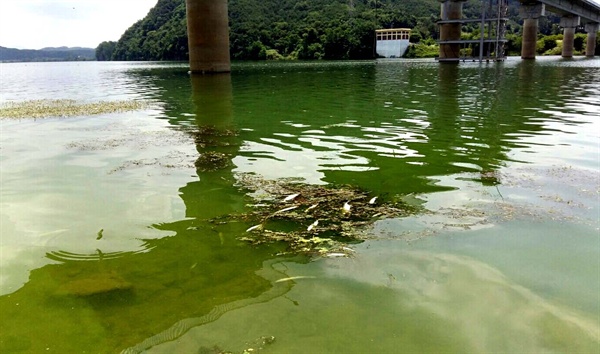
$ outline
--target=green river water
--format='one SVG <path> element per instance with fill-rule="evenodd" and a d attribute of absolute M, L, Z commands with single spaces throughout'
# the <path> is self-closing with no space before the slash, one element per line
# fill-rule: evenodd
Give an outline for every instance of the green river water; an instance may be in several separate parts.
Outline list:
<path fill-rule="evenodd" d="M 0 353 L 492 353 L 600 353 L 600 59 L 565 60 L 547 56 L 530 63 L 513 57 L 503 63 L 441 65 L 432 60 L 389 60 L 358 62 L 234 63 L 232 74 L 190 78 L 183 63 L 40 63 L 0 64 L 0 104 L 42 99 L 70 99 L 83 103 L 138 99 L 149 104 L 143 110 L 74 117 L 0 119 Z M 243 241 L 254 221 L 224 217 L 251 211 L 254 201 L 240 185 L 240 179 L 250 173 L 269 181 L 297 178 L 310 185 L 348 185 L 362 189 L 382 203 L 401 200 L 419 211 L 403 217 L 377 219 L 356 230 L 362 239 L 345 243 L 346 253 L 294 253 L 282 241 L 255 245 Z M 202 158 L 215 153 L 227 157 L 212 169 L 201 164 Z"/>

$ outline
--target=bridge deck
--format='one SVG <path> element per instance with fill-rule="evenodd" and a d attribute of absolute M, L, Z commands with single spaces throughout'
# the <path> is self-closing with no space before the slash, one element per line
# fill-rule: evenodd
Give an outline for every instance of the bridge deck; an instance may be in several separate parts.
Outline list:
<path fill-rule="evenodd" d="M 538 1 L 546 5 L 546 9 L 551 12 L 562 15 L 576 15 L 581 17 L 582 23 L 593 22 L 600 23 L 600 5 L 594 2 L 587 0 L 540 0 Z"/>

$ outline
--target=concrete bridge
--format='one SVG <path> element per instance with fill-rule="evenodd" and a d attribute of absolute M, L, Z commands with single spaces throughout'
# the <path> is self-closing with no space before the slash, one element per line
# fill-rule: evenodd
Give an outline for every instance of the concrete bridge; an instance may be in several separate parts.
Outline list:
<path fill-rule="evenodd" d="M 522 46 L 521 55 L 522 59 L 535 59 L 539 18 L 545 15 L 546 10 L 562 16 L 560 25 L 564 30 L 562 56 L 567 58 L 573 56 L 574 39 L 575 29 L 580 26 L 584 26 L 588 35 L 587 39 L 586 56 L 594 56 L 597 33 L 599 29 L 600 17 L 600 5 L 588 0 L 520 0 L 520 15 L 523 20 Z M 464 22 L 462 10 L 463 4 L 466 0 L 440 0 L 441 4 L 440 39 L 440 60 L 445 61 L 459 60 L 462 22 Z M 496 0 L 497 4 L 503 1 L 506 5 L 507 0 Z M 498 16 L 497 21 L 508 19 Z"/>
<path fill-rule="evenodd" d="M 206 73 L 229 72 L 230 66 L 228 12 L 227 0 L 186 0 L 188 34 L 189 42 L 190 69 L 192 73 Z M 538 27 L 538 19 L 545 14 L 546 9 L 562 16 L 561 25 L 564 29 L 563 52 L 563 57 L 571 57 L 573 53 L 573 43 L 575 28 L 584 25 L 588 35 L 586 55 L 593 56 L 595 51 L 596 36 L 599 29 L 600 17 L 600 5 L 588 0 L 520 0 L 521 4 L 520 13 L 523 20 L 523 38 L 521 55 L 523 59 L 534 59 L 535 55 Z M 465 0 L 440 0 L 441 4 L 440 39 L 440 59 L 458 59 L 460 37 L 463 18 L 462 7 Z M 448 57 L 448 53 L 457 53 L 456 58 Z"/>
<path fill-rule="evenodd" d="M 525 42 L 525 32 L 530 36 L 535 35 L 535 38 L 531 37 L 527 39 L 529 44 L 534 39 L 534 43 L 527 46 L 527 52 L 522 52 L 522 58 L 527 59 L 535 58 L 535 41 L 537 41 L 537 24 L 539 17 L 544 15 L 546 9 L 554 13 L 562 16 L 560 25 L 564 32 L 562 57 L 573 57 L 573 48 L 575 28 L 583 24 L 588 35 L 586 51 L 586 56 L 594 56 L 597 33 L 599 29 L 600 17 L 600 5 L 587 0 L 540 0 L 537 2 L 521 0 L 521 16 L 524 20 L 523 35 L 523 42 Z"/>

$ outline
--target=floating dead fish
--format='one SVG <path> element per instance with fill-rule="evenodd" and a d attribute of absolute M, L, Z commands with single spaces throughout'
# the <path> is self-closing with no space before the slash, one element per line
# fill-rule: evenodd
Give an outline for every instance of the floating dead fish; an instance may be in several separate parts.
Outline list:
<path fill-rule="evenodd" d="M 349 213 L 351 209 L 351 204 L 350 206 L 349 202 L 345 202 L 345 204 L 343 206 L 342 211 L 345 213 Z"/>
<path fill-rule="evenodd" d="M 300 195 L 298 192 L 297 194 L 293 194 L 286 197 L 283 201 L 286 202 L 292 201 Z"/>
<path fill-rule="evenodd" d="M 267 207 L 270 205 L 268 204 L 263 203 L 260 203 L 256 204 L 246 204 L 247 207 L 252 207 L 256 208 L 263 207 Z"/>
<path fill-rule="evenodd" d="M 69 231 L 69 229 L 59 229 L 57 230 L 45 233 L 40 234 L 39 237 L 45 237 L 52 236 L 63 233 L 67 231 Z"/>
<path fill-rule="evenodd" d="M 346 257 L 347 255 L 344 253 L 329 253 L 325 256 L 332 258 Z"/>
<path fill-rule="evenodd" d="M 373 198 L 369 200 L 368 204 L 375 204 L 378 197 L 373 197 Z"/>
<path fill-rule="evenodd" d="M 275 213 L 275 214 L 282 213 L 293 210 L 299 207 L 297 206 L 290 206 L 292 207 L 285 208 L 280 210 L 276 212 Z"/>
<path fill-rule="evenodd" d="M 309 230 L 309 232 L 314 229 L 315 226 L 316 228 L 317 224 L 318 226 L 319 220 L 316 220 L 315 222 L 310 225 L 307 229 L 308 232 Z"/>
<path fill-rule="evenodd" d="M 345 251 L 352 252 L 352 253 L 356 252 L 355 250 L 348 247 L 345 247 L 345 246 L 341 248 Z"/>
<path fill-rule="evenodd" d="M 318 206 L 318 202 L 317 204 L 312 205 L 305 210 L 306 212 L 310 212 L 309 211 L 314 209 Z"/>
<path fill-rule="evenodd" d="M 255 221 L 264 225 L 262 231 L 242 232 L 237 239 L 257 245 L 273 242 L 283 242 L 288 244 L 286 250 L 277 254 L 300 253 L 332 259 L 336 257 L 351 258 L 360 252 L 353 250 L 343 242 L 350 242 L 363 239 L 368 232 L 368 227 L 376 222 L 375 216 L 390 218 L 403 217 L 421 209 L 416 206 L 405 205 L 402 201 L 391 202 L 377 192 L 368 192 L 352 186 L 325 186 L 306 184 L 302 180 L 290 179 L 267 180 L 253 174 L 241 174 L 237 179 L 236 185 L 253 198 L 253 203 L 267 205 L 260 208 L 253 208 L 243 213 L 235 213 L 210 219 L 211 224 L 218 225 L 225 223 L 241 222 L 248 229 Z"/>
<path fill-rule="evenodd" d="M 317 277 L 313 276 L 291 276 L 293 277 L 284 278 L 276 280 L 275 283 L 278 283 L 287 281 L 291 281 L 299 279 L 313 279 Z"/>
<path fill-rule="evenodd" d="M 254 226 L 253 226 L 247 229 L 246 232 L 250 232 L 256 230 L 262 230 L 263 228 L 263 224 L 259 224 Z"/>

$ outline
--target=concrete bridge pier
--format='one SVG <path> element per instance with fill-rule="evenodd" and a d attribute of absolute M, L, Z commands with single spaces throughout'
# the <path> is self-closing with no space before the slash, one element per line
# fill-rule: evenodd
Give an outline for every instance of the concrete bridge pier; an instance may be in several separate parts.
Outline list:
<path fill-rule="evenodd" d="M 524 20 L 523 27 L 521 59 L 535 59 L 536 55 L 536 51 L 538 27 L 538 22 L 539 18 L 545 15 L 545 5 L 541 3 L 534 3 L 536 2 L 528 4 L 522 3 L 520 7 L 520 17 Z"/>
<path fill-rule="evenodd" d="M 441 0 L 441 6 L 440 39 L 439 58 L 440 62 L 454 61 L 458 62 L 460 58 L 460 42 L 462 29 L 463 5 L 466 0 Z M 451 43 L 443 43 L 449 40 Z M 456 40 L 456 44 L 451 42 Z"/>
<path fill-rule="evenodd" d="M 594 57 L 595 53 L 596 46 L 597 32 L 599 31 L 600 25 L 599 23 L 588 23 L 585 25 L 585 29 L 587 33 L 586 56 L 590 57 Z"/>
<path fill-rule="evenodd" d="M 218 73 L 231 71 L 229 45 L 228 5 L 227 0 L 186 0 L 187 22 L 189 53 L 190 70 L 192 74 Z"/>
<path fill-rule="evenodd" d="M 580 16 L 563 16 L 560 21 L 560 25 L 564 30 L 563 35 L 563 39 L 562 58 L 569 58 L 573 57 L 574 45 L 574 41 L 575 31 L 576 27 L 580 25 Z"/>

